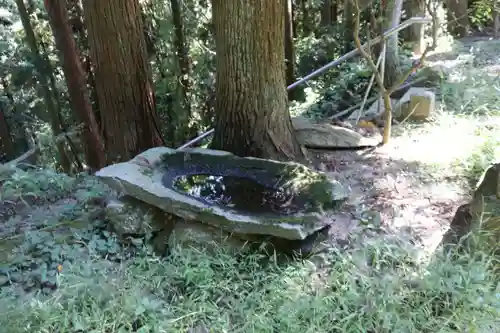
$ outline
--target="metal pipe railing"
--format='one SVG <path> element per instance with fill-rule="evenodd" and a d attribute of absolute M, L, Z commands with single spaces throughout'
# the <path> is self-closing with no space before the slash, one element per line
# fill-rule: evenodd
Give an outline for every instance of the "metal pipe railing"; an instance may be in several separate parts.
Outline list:
<path fill-rule="evenodd" d="M 372 46 L 379 43 L 384 39 L 385 39 L 393 34 L 414 24 L 424 24 L 431 23 L 433 19 L 422 17 L 412 17 L 394 28 L 390 29 L 383 34 L 383 36 L 379 36 L 368 42 L 362 45 L 363 50 L 369 46 Z M 299 80 L 288 86 L 286 90 L 290 90 L 307 81 L 315 77 L 333 67 L 338 65 L 343 62 L 352 58 L 359 54 L 359 50 L 355 49 L 335 60 L 318 69 Z M 186 148 L 199 141 L 213 134 L 215 129 L 212 129 L 191 140 L 186 143 L 178 148 L 176 149 L 182 149 Z"/>

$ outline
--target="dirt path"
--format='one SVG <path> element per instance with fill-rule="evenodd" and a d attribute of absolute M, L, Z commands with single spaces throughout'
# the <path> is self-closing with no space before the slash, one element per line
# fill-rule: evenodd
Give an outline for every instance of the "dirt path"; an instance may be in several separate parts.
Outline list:
<path fill-rule="evenodd" d="M 491 41 L 484 38 L 471 38 L 459 42 L 451 49 L 433 53 L 425 64 L 442 70 L 448 74 L 448 81 L 443 83 L 432 122 L 421 124 L 395 126 L 393 137 L 389 145 L 366 154 L 339 152 L 319 155 L 325 170 L 342 183 L 350 187 L 352 192 L 348 207 L 353 221 L 340 223 L 334 234 L 346 235 L 365 219 L 368 211 L 386 229 L 409 235 L 413 242 L 432 252 L 441 240 L 458 207 L 469 200 L 470 185 L 459 171 L 467 166 L 474 152 L 478 151 L 481 158 L 481 148 L 487 143 L 488 137 L 479 132 L 484 128 L 500 129 L 500 118 L 487 113 L 497 111 L 500 99 L 500 41 Z"/>

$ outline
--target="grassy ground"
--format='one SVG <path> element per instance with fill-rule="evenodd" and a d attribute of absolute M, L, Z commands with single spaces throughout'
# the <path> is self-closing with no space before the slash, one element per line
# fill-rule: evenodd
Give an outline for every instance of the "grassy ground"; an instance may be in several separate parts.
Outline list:
<path fill-rule="evenodd" d="M 495 264 L 487 249 L 478 249 L 451 257 L 437 254 L 430 262 L 415 262 L 411 260 L 414 249 L 396 240 L 389 242 L 385 239 L 368 241 L 361 248 L 341 253 L 332 249 L 320 267 L 308 261 L 280 264 L 270 258 L 259 255 L 236 257 L 221 250 L 213 256 L 199 250 L 177 250 L 167 259 L 159 259 L 141 248 L 138 255 L 130 259 L 112 261 L 103 259 L 102 251 L 86 242 L 85 256 L 78 254 L 63 263 L 56 277 L 58 289 L 51 293 L 22 293 L 11 287 L 2 288 L 0 302 L 0 331 L 9 333 L 32 332 L 83 332 L 87 333 L 136 332 L 277 332 L 281 333 L 420 332 L 493 332 L 500 327 L 500 285 L 492 269 Z M 464 145 L 452 168 L 462 178 L 475 179 L 488 163 L 496 158 L 500 129 L 500 93 L 495 93 L 495 85 L 500 86 L 497 77 L 486 75 L 483 67 L 466 63 L 456 69 L 450 80 L 442 86 L 443 102 L 434 122 L 422 126 L 408 125 L 399 133 L 409 136 L 435 135 L 434 141 L 447 129 L 464 123 Z M 478 60 L 486 53 L 482 50 L 471 58 Z M 499 53 L 498 44 L 492 44 L 493 52 Z"/>

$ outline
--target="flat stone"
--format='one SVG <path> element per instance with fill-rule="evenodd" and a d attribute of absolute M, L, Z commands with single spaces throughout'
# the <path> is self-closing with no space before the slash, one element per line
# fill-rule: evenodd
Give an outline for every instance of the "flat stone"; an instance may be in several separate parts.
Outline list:
<path fill-rule="evenodd" d="M 381 140 L 381 138 L 375 137 L 365 137 L 362 135 L 351 129 L 326 123 L 317 123 L 302 117 L 294 117 L 292 120 L 292 124 L 295 130 L 297 140 L 303 145 L 320 146 L 345 148 L 349 147 L 368 146 L 376 146 Z"/>

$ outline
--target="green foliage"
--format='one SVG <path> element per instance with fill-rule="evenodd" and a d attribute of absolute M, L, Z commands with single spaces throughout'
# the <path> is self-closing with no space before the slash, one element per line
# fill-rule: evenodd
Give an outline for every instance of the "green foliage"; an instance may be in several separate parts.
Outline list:
<path fill-rule="evenodd" d="M 494 5 L 497 9 L 500 9 L 500 4 L 495 0 L 477 0 L 469 2 L 469 15 L 470 21 L 473 25 L 481 30 L 488 26 L 491 26 L 493 22 L 493 9 Z"/>
<path fill-rule="evenodd" d="M 485 257 L 478 255 L 463 255 L 454 260 L 438 256 L 430 265 L 406 264 L 411 253 L 387 241 L 370 243 L 362 250 L 346 253 L 334 251 L 323 258 L 331 264 L 319 271 L 307 262 L 283 266 L 275 264 L 258 255 L 248 255 L 240 259 L 221 250 L 213 257 L 197 250 L 175 249 L 168 260 L 161 262 L 149 256 L 134 259 L 125 266 L 104 264 L 92 259 L 66 265 L 58 278 L 60 288 L 59 297 L 37 297 L 36 301 L 27 303 L 17 300 L 6 291 L 1 302 L 0 323 L 10 333 L 24 332 L 23 328 L 27 326 L 36 331 L 74 331 L 99 332 L 109 330 L 127 331 L 133 329 L 142 332 L 183 332 L 198 327 L 205 327 L 211 331 L 266 332 L 358 332 L 362 329 L 374 331 L 403 332 L 454 332 L 458 330 L 478 331 L 494 324 L 500 310 L 500 299 L 496 296 L 497 284 L 485 265 Z"/>
<path fill-rule="evenodd" d="M 74 179 L 64 174 L 60 174 L 47 169 L 45 170 L 36 170 L 27 172 L 20 170 L 11 175 L 6 179 L 0 179 L 2 197 L 7 198 L 17 198 L 23 196 L 33 196 L 39 198 L 48 198 L 65 193 L 73 190 L 74 183 Z"/>

